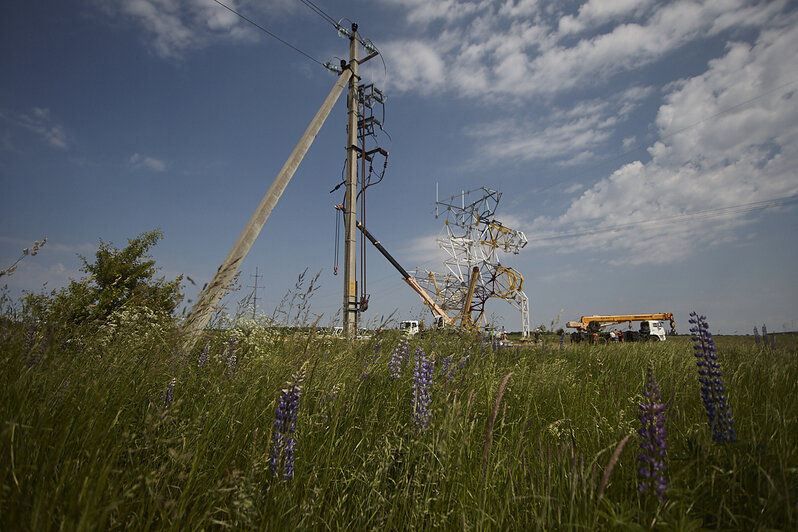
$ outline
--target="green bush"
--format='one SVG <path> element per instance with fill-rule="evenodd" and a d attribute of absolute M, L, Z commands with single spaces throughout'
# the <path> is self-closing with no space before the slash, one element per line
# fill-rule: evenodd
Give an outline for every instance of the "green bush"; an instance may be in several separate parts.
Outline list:
<path fill-rule="evenodd" d="M 156 278 L 157 268 L 147 252 L 164 236 L 161 230 L 153 230 L 128 240 L 128 245 L 121 249 L 101 240 L 93 262 L 81 256 L 82 265 L 81 270 L 88 276 L 78 280 L 72 280 L 67 287 L 47 293 L 29 293 L 23 299 L 23 312 L 27 319 L 53 327 L 68 335 L 76 331 L 95 332 L 99 329 L 116 325 L 132 316 L 132 321 L 139 324 L 159 322 L 168 325 L 182 297 L 180 290 L 181 276 L 171 282 Z"/>

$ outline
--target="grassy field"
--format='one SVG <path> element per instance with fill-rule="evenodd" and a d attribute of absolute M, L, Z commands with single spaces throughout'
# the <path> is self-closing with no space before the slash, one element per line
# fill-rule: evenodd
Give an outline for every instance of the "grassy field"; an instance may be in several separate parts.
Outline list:
<path fill-rule="evenodd" d="M 337 529 L 584 529 L 795 529 L 798 524 L 798 335 L 777 335 L 777 350 L 755 347 L 753 337 L 716 337 L 719 358 L 738 441 L 721 443 L 711 440 L 690 336 L 671 337 L 664 343 L 559 346 L 556 340 L 544 346 L 494 348 L 488 343 L 444 333 L 412 339 L 399 378 L 391 377 L 391 356 L 402 338 L 390 332 L 353 345 L 324 336 L 280 337 L 255 324 L 212 335 L 188 355 L 179 351 L 180 339 L 172 330 L 122 324 L 112 330 L 65 341 L 56 330 L 5 321 L 1 326 L 0 530 L 81 529 Z M 639 491 L 640 411 L 648 363 L 652 363 L 665 407 L 667 442 L 665 499 Z M 305 368 L 294 432 L 293 478 L 273 473 L 270 461 L 278 400 Z M 415 353 L 419 347 L 434 361 L 429 424 L 422 430 L 413 419 Z"/>

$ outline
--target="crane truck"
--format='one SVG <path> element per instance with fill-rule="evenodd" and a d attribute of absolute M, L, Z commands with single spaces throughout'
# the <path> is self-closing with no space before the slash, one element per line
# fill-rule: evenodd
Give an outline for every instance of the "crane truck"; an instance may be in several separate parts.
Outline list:
<path fill-rule="evenodd" d="M 672 313 L 653 314 L 582 316 L 579 321 L 570 321 L 566 323 L 566 327 L 577 329 L 571 335 L 572 344 L 585 340 L 592 341 L 607 341 L 611 339 L 623 341 L 664 341 L 666 337 L 664 322 L 669 321 L 671 334 L 675 334 L 675 321 Z M 606 332 L 605 329 L 612 326 L 618 326 L 625 323 L 629 323 L 629 330 Z M 632 322 L 640 322 L 639 331 L 632 330 Z"/>
<path fill-rule="evenodd" d="M 363 226 L 361 222 L 357 221 L 356 226 L 363 234 L 394 267 L 402 276 L 404 281 L 421 297 L 423 301 L 430 309 L 435 317 L 436 326 L 440 327 L 456 325 L 458 317 L 461 322 L 461 326 L 468 329 L 475 327 L 471 318 L 471 303 L 477 280 L 479 276 L 479 268 L 475 267 L 470 276 L 463 308 L 457 317 L 450 317 L 418 283 L 394 258 L 370 232 Z M 415 320 L 402 321 L 400 328 L 410 335 L 414 335 L 420 331 L 419 323 Z"/>

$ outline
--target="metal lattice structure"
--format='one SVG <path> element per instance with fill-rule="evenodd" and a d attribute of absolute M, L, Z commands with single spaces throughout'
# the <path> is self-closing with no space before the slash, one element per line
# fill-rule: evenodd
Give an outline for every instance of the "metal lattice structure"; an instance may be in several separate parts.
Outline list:
<path fill-rule="evenodd" d="M 523 277 L 517 270 L 502 265 L 499 261 L 499 251 L 516 255 L 528 243 L 524 233 L 504 226 L 493 217 L 501 197 L 501 192 L 482 187 L 452 197 L 444 201 L 436 200 L 436 218 L 445 216 L 445 235 L 437 239 L 438 244 L 445 254 L 444 263 L 446 273 L 440 273 L 424 270 L 416 270 L 415 279 L 431 293 L 436 295 L 436 302 L 446 311 L 463 312 L 469 278 L 474 267 L 478 267 L 479 275 L 469 309 L 470 326 L 486 326 L 485 304 L 488 299 L 493 298 L 506 300 L 521 312 L 522 336 L 528 336 L 530 329 L 529 300 L 523 290 Z"/>

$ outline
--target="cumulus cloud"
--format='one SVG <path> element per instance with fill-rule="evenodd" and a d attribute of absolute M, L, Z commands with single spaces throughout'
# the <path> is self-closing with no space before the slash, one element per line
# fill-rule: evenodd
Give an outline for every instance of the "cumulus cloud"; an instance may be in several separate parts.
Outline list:
<path fill-rule="evenodd" d="M 770 200 L 798 195 L 798 101 L 794 74 L 782 67 L 798 55 L 798 24 L 788 18 L 780 26 L 763 31 L 753 46 L 741 43 L 731 43 L 723 56 L 710 62 L 707 72 L 672 84 L 658 112 L 656 121 L 659 138 L 649 149 L 651 160 L 647 162 L 636 161 L 623 166 L 588 189 L 559 216 L 536 218 L 526 232 L 542 235 L 563 230 L 572 231 L 576 236 L 564 246 L 561 240 L 536 240 L 531 245 L 544 245 L 555 242 L 561 250 L 575 249 L 611 251 L 620 260 L 636 263 L 678 261 L 702 246 L 733 238 L 733 230 L 751 223 L 749 213 L 761 206 L 781 205 Z M 616 230 L 593 232 L 597 227 Z"/>
<path fill-rule="evenodd" d="M 394 58 L 391 64 L 392 79 L 394 79 L 393 86 L 396 90 L 405 90 L 414 89 L 425 93 L 432 89 L 440 87 L 445 82 L 445 72 L 444 63 L 440 54 L 433 45 L 422 41 L 409 41 L 401 40 L 387 43 L 381 47 L 384 53 Z"/>
<path fill-rule="evenodd" d="M 594 28 L 612 21 L 623 20 L 644 12 L 654 3 L 650 0 L 617 0 L 613 1 L 601 0 L 591 0 L 581 6 L 576 15 L 566 15 L 559 20 L 558 29 L 561 34 L 577 33 Z"/>
<path fill-rule="evenodd" d="M 180 58 L 188 51 L 199 48 L 217 40 L 253 41 L 259 37 L 255 30 L 238 16 L 211 0 L 95 0 L 95 4 L 110 17 L 130 21 L 145 31 L 147 35 L 147 43 L 157 55 L 166 58 Z M 268 12 L 273 15 L 292 8 L 287 0 L 270 0 L 266 2 L 257 2 L 253 0 L 224 0 L 224 4 L 237 11 L 253 14 Z"/>
<path fill-rule="evenodd" d="M 128 160 L 129 165 L 134 168 L 143 168 L 159 172 L 166 170 L 166 164 L 161 160 L 146 156 L 141 155 L 138 153 L 134 153 Z"/>
<path fill-rule="evenodd" d="M 406 17 L 409 24 L 416 24 L 419 19 L 438 20 L 444 26 L 432 36 L 426 35 L 417 38 L 425 50 L 435 50 L 439 60 L 433 65 L 441 70 L 434 77 L 447 80 L 451 90 L 467 97 L 511 96 L 524 99 L 555 95 L 564 90 L 604 83 L 614 75 L 650 64 L 692 41 L 710 36 L 732 27 L 754 27 L 772 19 L 784 10 L 786 3 L 782 0 L 764 3 L 745 0 L 727 0 L 723 2 L 704 2 L 693 0 L 655 4 L 644 0 L 590 1 L 582 5 L 576 14 L 562 13 L 568 4 L 560 3 L 507 1 L 501 4 L 487 1 L 415 0 L 406 5 Z M 388 46 L 384 54 L 392 68 L 391 89 L 399 91 L 415 90 L 423 87 L 417 72 L 411 68 L 394 66 L 412 61 L 405 55 L 414 50 L 406 39 L 401 46 Z M 397 0 L 382 0 L 390 4 L 398 4 Z"/>
<path fill-rule="evenodd" d="M 635 86 L 606 99 L 592 99 L 574 103 L 567 107 L 552 107 L 546 115 L 531 118 L 521 111 L 512 118 L 505 118 L 471 129 L 468 134 L 480 138 L 480 147 L 474 159 L 499 158 L 514 161 L 524 161 L 543 160 L 554 161 L 561 165 L 573 165 L 592 158 L 593 152 L 606 143 L 616 128 L 652 91 L 650 87 Z"/>
<path fill-rule="evenodd" d="M 428 24 L 436 21 L 443 20 L 447 22 L 453 22 L 467 17 L 480 10 L 482 5 L 486 4 L 485 0 L 480 1 L 460 0 L 386 0 L 386 3 L 400 6 L 408 11 L 406 17 L 409 22 L 415 24 Z"/>

